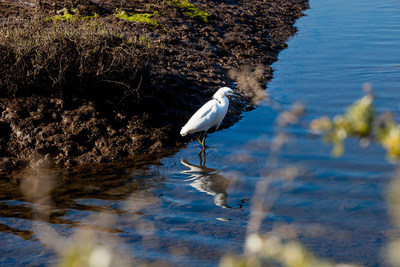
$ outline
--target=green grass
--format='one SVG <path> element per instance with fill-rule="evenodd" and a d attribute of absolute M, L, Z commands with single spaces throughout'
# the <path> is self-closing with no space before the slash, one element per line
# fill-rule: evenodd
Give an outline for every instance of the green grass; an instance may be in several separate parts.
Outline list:
<path fill-rule="evenodd" d="M 118 18 L 131 22 L 138 22 L 147 24 L 152 26 L 157 29 L 162 29 L 166 34 L 168 31 L 164 26 L 155 19 L 153 17 L 158 14 L 158 12 L 150 13 L 129 13 L 124 10 L 116 9 L 113 15 Z M 45 18 L 44 21 L 67 21 L 82 20 L 95 19 L 100 17 L 97 12 L 90 12 L 90 14 L 85 15 L 81 15 L 79 9 L 65 9 L 62 15 L 59 15 Z"/>
<path fill-rule="evenodd" d="M 185 0 L 174 0 L 166 2 L 170 5 L 182 10 L 183 14 L 188 17 L 204 23 L 210 23 L 211 16 L 208 12 L 203 11 L 194 5 Z"/>
<path fill-rule="evenodd" d="M 98 18 L 100 16 L 96 13 L 93 13 L 93 15 L 88 15 L 84 16 L 80 15 L 79 11 L 76 9 L 65 9 L 62 15 L 54 16 L 45 18 L 44 20 L 47 21 L 63 21 L 82 20 Z"/>
<path fill-rule="evenodd" d="M 168 32 L 166 28 L 160 23 L 156 20 L 153 17 L 158 14 L 157 12 L 151 13 L 136 13 L 138 14 L 133 13 L 129 13 L 125 11 L 117 9 L 114 13 L 115 17 L 131 22 L 140 22 L 145 23 L 151 25 L 155 28 L 162 29 L 164 32 Z"/>

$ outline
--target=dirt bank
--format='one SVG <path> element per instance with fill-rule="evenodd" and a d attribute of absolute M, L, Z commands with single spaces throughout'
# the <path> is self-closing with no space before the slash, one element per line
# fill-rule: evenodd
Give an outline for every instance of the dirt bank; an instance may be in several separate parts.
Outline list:
<path fill-rule="evenodd" d="M 306 0 L 295 0 L 257 1 L 251 0 L 211 1 L 189 1 L 210 15 L 209 21 L 203 21 L 189 16 L 185 10 L 166 1 L 138 1 L 125 1 L 117 6 L 111 1 L 92 1 L 91 6 L 95 5 L 104 15 L 103 22 L 118 26 L 127 31 L 134 32 L 144 36 L 159 48 L 157 56 L 152 59 L 145 72 L 138 81 L 135 93 L 112 97 L 105 95 L 100 97 L 51 95 L 30 95 L 15 97 L 5 97 L 0 100 L 0 172 L 4 174 L 44 157 L 51 160 L 59 167 L 114 161 L 146 155 L 154 155 L 175 149 L 189 140 L 179 136 L 179 130 L 195 110 L 210 97 L 220 86 L 230 86 L 241 92 L 241 96 L 235 99 L 223 124 L 224 128 L 231 125 L 239 119 L 241 112 L 250 107 L 251 85 L 240 82 L 240 75 L 231 70 L 242 69 L 242 73 L 263 84 L 272 77 L 272 70 L 270 66 L 277 58 L 278 52 L 285 48 L 287 39 L 295 33 L 296 29 L 293 25 L 308 5 Z M 22 6 L 15 1 L 1 3 L 0 15 L 7 14 L 28 24 L 31 14 L 45 10 L 49 15 L 59 10 L 64 6 L 50 2 L 42 1 L 41 11 L 38 7 L 28 1 Z M 155 18 L 162 27 L 156 27 L 140 22 L 131 22 L 111 16 L 116 8 L 137 13 L 151 11 Z M 75 5 L 68 2 L 64 5 Z"/>

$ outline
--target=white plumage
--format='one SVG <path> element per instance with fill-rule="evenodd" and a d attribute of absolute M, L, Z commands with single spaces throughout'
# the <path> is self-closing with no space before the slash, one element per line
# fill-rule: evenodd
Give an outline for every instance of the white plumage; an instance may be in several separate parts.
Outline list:
<path fill-rule="evenodd" d="M 203 105 L 189 120 L 183 127 L 180 132 L 181 136 L 198 132 L 202 132 L 206 133 L 209 129 L 213 127 L 217 130 L 225 116 L 227 112 L 229 104 L 229 99 L 226 97 L 229 95 L 233 95 L 233 90 L 227 87 L 221 87 L 213 96 L 213 98 Z M 199 140 L 204 147 L 205 134 L 202 142 Z"/>

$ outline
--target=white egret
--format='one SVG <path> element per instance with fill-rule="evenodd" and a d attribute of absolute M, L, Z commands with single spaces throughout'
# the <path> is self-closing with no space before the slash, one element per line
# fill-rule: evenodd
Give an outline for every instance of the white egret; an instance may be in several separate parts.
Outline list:
<path fill-rule="evenodd" d="M 210 128 L 215 127 L 215 131 L 218 129 L 226 114 L 228 109 L 229 104 L 229 100 L 226 96 L 234 95 L 232 89 L 227 87 L 222 87 L 213 95 L 212 99 L 203 105 L 189 120 L 183 127 L 179 133 L 183 136 L 197 132 L 201 132 L 197 140 L 202 144 L 204 152 L 205 146 L 205 140 L 207 132 Z M 201 136 L 203 133 L 203 138 L 201 141 Z"/>

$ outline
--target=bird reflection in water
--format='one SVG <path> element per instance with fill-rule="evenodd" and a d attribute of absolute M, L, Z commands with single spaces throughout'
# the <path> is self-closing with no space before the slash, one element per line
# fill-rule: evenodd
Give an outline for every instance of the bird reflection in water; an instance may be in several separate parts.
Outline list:
<path fill-rule="evenodd" d="M 214 169 L 205 166 L 205 157 L 199 154 L 200 161 L 200 165 L 194 165 L 190 163 L 185 159 L 181 159 L 181 163 L 191 169 L 183 171 L 180 173 L 187 174 L 191 177 L 185 181 L 191 182 L 190 185 L 199 191 L 206 193 L 213 196 L 215 205 L 225 208 L 232 208 L 227 205 L 227 199 L 228 195 L 226 191 L 228 189 L 230 181 L 225 177 L 219 174 L 219 172 Z"/>

